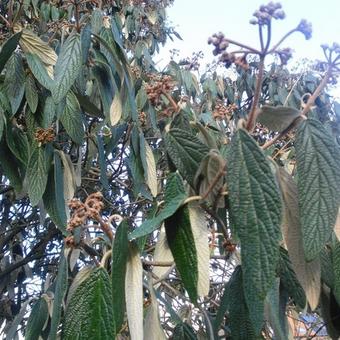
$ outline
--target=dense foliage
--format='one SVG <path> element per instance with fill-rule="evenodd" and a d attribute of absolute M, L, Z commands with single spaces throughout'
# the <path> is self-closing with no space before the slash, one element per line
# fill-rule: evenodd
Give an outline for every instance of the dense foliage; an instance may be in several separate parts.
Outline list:
<path fill-rule="evenodd" d="M 280 47 L 291 34 L 300 33 L 311 39 L 311 26 L 305 19 L 274 45 L 272 41 L 271 26 L 285 16 L 280 4 L 270 3 L 256 11 L 251 22 L 259 31 L 259 50 L 216 33 L 209 40 L 219 61 L 198 77 L 199 54 L 177 62 L 173 59 L 162 72 L 157 69 L 152 57 L 168 39 L 181 38 L 167 22 L 165 10 L 173 1 L 135 0 L 7 0 L 0 3 L 0 220 L 0 325 L 3 336 L 10 340 L 21 333 L 27 339 L 226 339 L 292 338 L 295 331 L 288 319 L 299 319 L 299 312 L 310 314 L 314 320 L 306 335 L 312 337 L 325 325 L 330 338 L 340 337 L 340 221 L 338 217 L 340 190 L 339 105 L 324 89 L 335 85 L 340 66 L 340 46 L 322 46 L 326 60 L 289 72 L 286 66 L 292 50 Z"/>

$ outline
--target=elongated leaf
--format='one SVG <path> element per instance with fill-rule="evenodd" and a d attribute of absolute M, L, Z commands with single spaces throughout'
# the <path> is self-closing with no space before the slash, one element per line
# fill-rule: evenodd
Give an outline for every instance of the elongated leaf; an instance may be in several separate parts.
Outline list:
<path fill-rule="evenodd" d="M 302 234 L 299 216 L 298 193 L 297 187 L 292 177 L 287 172 L 280 168 L 277 173 L 284 203 L 284 212 L 282 225 L 283 237 L 288 250 L 289 257 L 292 263 L 293 269 L 299 281 L 305 292 L 308 302 L 313 310 L 317 307 L 319 300 L 321 285 L 321 271 L 319 257 L 310 262 L 306 262 L 305 254 L 303 248 Z"/>
<path fill-rule="evenodd" d="M 176 266 L 182 278 L 183 284 L 187 291 L 192 302 L 196 303 L 198 296 L 197 287 L 198 289 L 198 266 L 197 253 L 190 221 L 189 209 L 187 205 L 185 205 L 177 210 L 173 215 L 167 218 L 164 222 L 167 240 L 176 264 Z"/>
<path fill-rule="evenodd" d="M 50 331 L 49 335 L 49 339 L 53 340 L 57 339 L 57 332 L 60 320 L 62 310 L 62 306 L 63 302 L 68 286 L 68 266 L 66 258 L 64 252 L 63 248 L 62 251 L 58 268 L 58 273 L 56 279 L 54 294 L 53 309 L 52 313 Z"/>
<path fill-rule="evenodd" d="M 30 69 L 35 77 L 41 85 L 45 87 L 46 89 L 51 90 L 54 85 L 53 81 L 50 77 L 47 72 L 47 70 L 42 62 L 37 55 L 29 53 L 27 53 L 26 56 L 26 60 L 28 64 Z"/>
<path fill-rule="evenodd" d="M 73 164 L 69 155 L 64 153 L 63 151 L 58 151 L 61 160 L 63 165 L 63 192 L 65 201 L 67 201 L 71 200 L 74 196 L 75 191 L 76 187 L 75 178 L 75 173 L 74 169 Z"/>
<path fill-rule="evenodd" d="M 5 86 L 7 95 L 11 105 L 12 115 L 14 115 L 18 110 L 24 95 L 25 87 L 25 75 L 22 58 L 19 53 L 14 53 L 7 63 L 7 66 L 5 78 Z"/>
<path fill-rule="evenodd" d="M 196 340 L 198 339 L 193 328 L 188 324 L 186 322 L 182 322 L 178 324 L 177 324 L 174 330 L 173 336 L 173 340 Z"/>
<path fill-rule="evenodd" d="M 135 229 L 129 236 L 129 240 L 130 239 L 138 238 L 147 235 L 159 227 L 160 224 L 167 218 L 175 213 L 182 203 L 187 197 L 182 180 L 178 174 L 174 173 L 167 178 L 167 182 L 165 190 L 165 199 L 164 208 L 157 214 L 155 218 L 144 221 L 139 228 Z"/>
<path fill-rule="evenodd" d="M 229 320 L 232 338 L 240 340 L 250 340 L 258 338 L 250 320 L 250 314 L 249 310 L 247 306 L 246 299 L 244 292 L 244 288 L 245 280 L 242 270 L 241 266 L 235 267 L 235 269 L 226 288 L 228 293 L 229 307 Z"/>
<path fill-rule="evenodd" d="M 64 43 L 62 47 L 55 66 L 54 75 L 55 81 L 55 85 L 52 89 L 52 94 L 55 102 L 58 103 L 66 96 L 77 77 L 80 71 L 82 64 L 82 52 L 81 47 L 80 38 L 78 34 L 71 34 Z"/>
<path fill-rule="evenodd" d="M 335 224 L 339 205 L 340 189 L 340 161 L 339 150 L 335 145 L 332 137 L 319 121 L 311 119 L 306 119 L 300 126 L 297 132 L 295 147 L 297 159 L 298 186 L 300 214 L 304 249 L 307 261 L 313 260 L 317 257 L 325 243 L 329 241 L 331 235 Z"/>
<path fill-rule="evenodd" d="M 174 261 L 172 254 L 167 241 L 164 226 L 162 226 L 160 230 L 154 253 L 153 259 L 155 262 L 160 261 L 166 262 L 170 262 Z M 170 266 L 155 266 L 153 269 L 153 274 L 154 274 L 159 278 L 160 278 L 169 270 Z M 158 288 L 159 285 L 156 285 L 155 288 Z"/>
<path fill-rule="evenodd" d="M 339 339 L 340 335 L 340 306 L 337 302 L 334 296 L 332 291 L 327 287 L 323 284 L 322 291 L 320 297 L 320 302 L 322 314 L 323 319 L 326 326 L 327 331 L 327 335 L 333 340 Z"/>
<path fill-rule="evenodd" d="M 76 96 L 81 107 L 86 113 L 94 117 L 104 118 L 104 115 L 100 109 L 95 106 L 87 96 L 82 95 L 78 93 L 76 93 Z"/>
<path fill-rule="evenodd" d="M 45 101 L 44 109 L 43 110 L 43 114 L 42 123 L 41 123 L 43 128 L 47 128 L 51 126 L 53 122 L 56 115 L 56 109 L 57 109 L 52 97 L 50 96 L 48 96 Z"/>
<path fill-rule="evenodd" d="M 205 217 L 204 212 L 198 205 L 189 204 L 188 208 L 189 210 L 189 215 L 190 223 L 194 239 L 196 249 L 197 257 L 198 271 L 197 292 L 200 297 L 208 296 L 210 287 L 209 274 L 209 269 L 210 253 L 208 235 L 207 225 Z"/>
<path fill-rule="evenodd" d="M 98 135 L 97 136 L 98 158 L 100 170 L 100 177 L 101 185 L 102 183 L 104 189 L 109 189 L 108 176 L 106 170 L 106 164 L 104 147 L 102 137 Z"/>
<path fill-rule="evenodd" d="M 115 335 L 119 332 L 123 324 L 124 320 L 124 316 L 126 308 L 125 303 L 125 283 L 126 269 L 128 258 L 128 225 L 126 220 L 123 220 L 117 229 L 114 240 L 112 248 L 112 263 L 111 270 L 112 286 L 113 308 L 113 314 L 116 330 Z"/>
<path fill-rule="evenodd" d="M 66 310 L 65 319 L 62 338 L 66 340 L 73 340 L 77 339 L 88 340 L 96 339 L 107 340 L 112 340 L 114 336 L 114 327 L 112 309 L 112 289 L 109 276 L 104 268 L 100 267 L 93 270 L 89 276 L 80 284 L 73 294 Z"/>
<path fill-rule="evenodd" d="M 153 197 L 157 196 L 158 185 L 157 181 L 156 164 L 152 149 L 151 148 L 147 142 L 144 137 L 143 137 L 141 141 L 140 147 L 145 149 L 141 153 L 141 155 L 145 154 L 145 162 L 142 161 L 142 162 L 144 169 L 144 174 L 145 180 L 148 186 Z"/>
<path fill-rule="evenodd" d="M 129 244 L 129 251 L 128 260 L 126 268 L 125 285 L 125 291 L 127 294 L 125 295 L 127 315 L 130 335 L 131 339 L 139 340 L 143 340 L 143 269 L 137 245 Z"/>
<path fill-rule="evenodd" d="M 167 151 L 172 161 L 175 165 L 183 177 L 188 181 L 191 186 L 194 186 L 194 178 L 197 171 L 199 167 L 200 163 L 204 157 L 209 151 L 208 147 L 201 142 L 197 137 L 186 131 L 176 128 L 172 128 L 165 136 L 165 143 Z"/>
<path fill-rule="evenodd" d="M 162 328 L 159 317 L 159 308 L 158 303 L 152 284 L 152 279 L 150 276 L 149 281 L 149 290 L 151 299 L 151 303 L 146 312 L 144 323 L 144 339 L 153 340 L 165 340 L 166 338 L 164 331 Z"/>
<path fill-rule="evenodd" d="M 17 159 L 21 161 L 23 165 L 27 165 L 30 152 L 30 149 L 27 136 L 26 135 L 21 129 L 14 127 L 12 127 L 12 124 L 8 124 L 7 127 L 6 132 L 6 136 L 7 144 L 10 149 Z"/>
<path fill-rule="evenodd" d="M 63 192 L 62 172 L 59 157 L 50 170 L 48 176 L 47 186 L 45 186 L 49 189 L 44 191 L 43 199 L 44 207 L 54 223 L 63 234 L 66 235 L 66 231 L 67 219 L 65 209 L 65 204 Z M 59 161 L 59 164 L 56 163 Z"/>
<path fill-rule="evenodd" d="M 82 120 L 81 112 L 79 104 L 77 99 L 73 92 L 68 92 L 66 99 L 66 104 L 60 119 L 69 136 L 70 136 L 75 143 L 80 144 L 82 143 L 84 134 L 84 128 Z"/>
<path fill-rule="evenodd" d="M 25 96 L 27 101 L 30 108 L 33 113 L 36 111 L 38 104 L 38 90 L 33 77 L 30 75 L 29 74 L 26 78 L 25 83 Z"/>
<path fill-rule="evenodd" d="M 15 50 L 18 44 L 19 40 L 21 36 L 21 32 L 15 34 L 4 43 L 1 50 L 0 55 L 0 73 L 1 73 L 5 65 Z"/>
<path fill-rule="evenodd" d="M 339 207 L 336 221 L 334 228 L 334 232 L 338 240 L 340 241 L 340 209 Z"/>
<path fill-rule="evenodd" d="M 275 179 L 267 159 L 254 140 L 244 130 L 240 129 L 234 135 L 228 157 L 227 181 L 229 190 L 231 223 L 241 241 L 241 252 L 244 281 L 245 296 L 255 330 L 259 332 L 262 325 L 263 302 L 274 279 L 279 256 L 279 249 L 281 214 L 281 199 Z"/>
<path fill-rule="evenodd" d="M 6 123 L 6 118 L 4 113 L 0 105 L 0 139 L 1 141 L 2 137 L 5 127 Z"/>
<path fill-rule="evenodd" d="M 257 120 L 262 124 L 269 128 L 270 130 L 275 131 L 280 131 L 280 132 L 284 130 L 300 115 L 300 111 L 294 108 L 290 107 L 283 106 L 279 106 L 273 107 L 275 106 L 264 105 L 259 109 L 258 116 Z"/>
<path fill-rule="evenodd" d="M 48 308 L 46 300 L 42 296 L 34 305 L 32 309 L 28 320 L 27 323 L 25 335 L 25 340 L 39 340 L 40 335 L 43 328 L 48 317 Z"/>
<path fill-rule="evenodd" d="M 36 147 L 33 151 L 30 157 L 27 167 L 26 180 L 27 178 L 28 193 L 32 206 L 36 206 L 42 197 L 46 187 L 48 176 L 47 159 L 46 161 L 45 151 L 43 147 Z"/>
<path fill-rule="evenodd" d="M 122 101 L 120 97 L 120 93 L 117 91 L 113 99 L 112 103 L 110 107 L 110 120 L 111 126 L 115 126 L 120 120 L 122 116 L 123 110 L 123 106 Z"/>
<path fill-rule="evenodd" d="M 333 291 L 335 299 L 336 299 L 339 306 L 340 306 L 340 243 L 338 240 L 334 246 L 333 245 L 332 252 L 332 258 L 334 277 L 334 291 Z"/>

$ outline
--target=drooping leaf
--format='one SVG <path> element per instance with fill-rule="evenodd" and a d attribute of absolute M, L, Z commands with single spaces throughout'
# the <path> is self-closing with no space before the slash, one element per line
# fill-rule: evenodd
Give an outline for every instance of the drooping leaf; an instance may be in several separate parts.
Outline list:
<path fill-rule="evenodd" d="M 49 339 L 53 340 L 57 340 L 57 332 L 60 320 L 62 310 L 62 306 L 63 302 L 68 286 L 68 264 L 64 252 L 63 248 L 62 251 L 58 268 L 58 273 L 56 278 L 54 294 L 53 306 L 49 336 Z"/>
<path fill-rule="evenodd" d="M 14 53 L 7 63 L 7 67 L 5 77 L 5 85 L 6 93 L 11 105 L 12 115 L 14 115 L 18 110 L 24 95 L 25 87 L 25 73 L 23 65 L 22 56 L 18 53 Z"/>
<path fill-rule="evenodd" d="M 332 250 L 332 258 L 334 277 L 334 290 L 333 292 L 339 306 L 340 306 L 340 242 L 338 241 L 333 245 Z"/>
<path fill-rule="evenodd" d="M 258 339 L 256 332 L 250 320 L 250 312 L 247 306 L 244 290 L 245 279 L 243 273 L 241 266 L 235 267 L 235 269 L 228 283 L 227 291 L 229 304 L 229 320 L 232 338 L 240 340 L 247 340 Z"/>
<path fill-rule="evenodd" d="M 164 222 L 167 240 L 176 264 L 176 266 L 181 276 L 184 286 L 187 291 L 190 298 L 193 303 L 196 303 L 198 296 L 198 269 L 197 250 L 196 250 L 194 237 L 191 226 L 190 220 L 189 207 L 186 205 L 177 210 L 173 215 L 168 217 Z"/>
<path fill-rule="evenodd" d="M 269 163 L 262 151 L 246 131 L 240 129 L 234 135 L 228 156 L 227 180 L 230 203 L 231 224 L 239 237 L 241 242 L 241 251 L 245 298 L 255 330 L 259 333 L 263 320 L 263 302 L 274 280 L 276 268 L 279 257 L 279 249 L 281 214 L 281 199 L 276 182 Z"/>
<path fill-rule="evenodd" d="M 76 93 L 76 96 L 81 107 L 85 112 L 86 113 L 94 117 L 104 118 L 104 116 L 101 110 L 95 105 L 92 102 L 89 98 L 89 97 Z"/>
<path fill-rule="evenodd" d="M 3 45 L 0 54 L 0 73 L 1 73 L 5 65 L 9 59 L 12 55 L 16 48 L 18 44 L 19 40 L 21 36 L 21 32 L 19 32 L 10 37 Z"/>
<path fill-rule="evenodd" d="M 84 129 L 81 112 L 79 104 L 77 99 L 73 92 L 69 92 L 66 97 L 66 104 L 60 119 L 61 122 L 69 135 L 75 143 L 80 144 L 82 143 L 84 134 Z"/>
<path fill-rule="evenodd" d="M 42 331 L 46 321 L 48 317 L 48 308 L 46 300 L 43 296 L 38 300 L 37 300 L 32 309 L 29 317 L 27 323 L 25 335 L 25 340 L 39 340 Z"/>
<path fill-rule="evenodd" d="M 303 248 L 302 234 L 299 216 L 298 193 L 297 187 L 292 177 L 280 167 L 277 172 L 279 182 L 282 194 L 284 205 L 284 209 L 282 227 L 283 238 L 288 250 L 289 257 L 292 263 L 293 269 L 299 281 L 305 292 L 307 300 L 313 311 L 317 307 L 319 299 L 321 286 L 321 271 L 319 257 L 310 262 L 306 262 L 305 254 Z"/>
<path fill-rule="evenodd" d="M 120 97 L 120 93 L 117 91 L 112 101 L 112 103 L 110 107 L 110 120 L 111 126 L 114 126 L 119 123 L 123 113 L 123 105 L 122 101 Z"/>
<path fill-rule="evenodd" d="M 173 340 L 197 340 L 197 337 L 194 330 L 190 325 L 185 322 L 180 322 L 182 323 L 177 324 L 174 330 L 173 336 Z"/>
<path fill-rule="evenodd" d="M 306 297 L 303 289 L 299 282 L 295 273 L 292 266 L 288 253 L 284 248 L 280 247 L 279 273 L 280 275 L 281 281 L 289 296 L 293 298 L 295 302 L 301 309 L 305 308 L 306 302 Z"/>
<path fill-rule="evenodd" d="M 144 323 L 144 339 L 155 340 L 165 340 L 166 338 L 165 334 L 160 322 L 159 315 L 159 305 L 152 284 L 152 279 L 150 276 L 149 281 L 149 289 L 151 300 L 151 304 L 147 309 L 145 318 Z"/>
<path fill-rule="evenodd" d="M 320 302 L 322 314 L 323 319 L 326 326 L 327 331 L 327 335 L 333 340 L 339 339 L 340 335 L 340 306 L 337 302 L 332 292 L 329 288 L 324 285 L 321 292 L 320 298 Z"/>
<path fill-rule="evenodd" d="M 47 161 L 45 153 L 44 147 L 36 147 L 32 152 L 28 162 L 26 176 L 27 181 L 28 193 L 31 203 L 34 206 L 38 204 L 44 193 L 46 187 L 48 176 L 48 172 Z"/>
<path fill-rule="evenodd" d="M 302 231 L 304 249 L 307 261 L 311 261 L 317 257 L 325 243 L 329 241 L 331 235 L 335 224 L 339 206 L 340 188 L 340 170 L 339 172 L 340 157 L 338 148 L 335 146 L 333 138 L 320 122 L 312 119 L 306 119 L 300 126 L 297 132 L 295 145 L 297 161 L 298 187 L 299 197 L 300 219 Z"/>
<path fill-rule="evenodd" d="M 110 279 L 105 269 L 100 267 L 93 269 L 89 276 L 84 279 L 75 290 L 66 308 L 62 338 L 66 340 L 82 339 L 87 340 L 94 339 L 111 340 L 114 336 L 114 326 L 112 310 L 113 310 L 112 301 L 112 290 Z"/>
<path fill-rule="evenodd" d="M 51 126 L 55 118 L 56 114 L 56 109 L 57 109 L 52 97 L 50 96 L 48 96 L 45 101 L 45 103 L 43 111 L 43 115 L 41 124 L 43 128 L 47 128 Z"/>
<path fill-rule="evenodd" d="M 126 267 L 125 286 L 125 296 L 127 315 L 130 335 L 131 339 L 139 340 L 143 340 L 143 269 L 142 264 L 137 246 L 133 244 L 129 244 L 128 247 L 129 252 L 128 259 Z"/>
<path fill-rule="evenodd" d="M 156 164 L 152 149 L 147 142 L 144 137 L 142 133 L 140 135 L 140 147 L 141 151 L 142 163 L 144 170 L 144 177 L 147 184 L 153 197 L 157 196 L 158 185 L 157 181 Z"/>
<path fill-rule="evenodd" d="M 82 55 L 80 39 L 79 34 L 74 33 L 69 36 L 65 42 L 62 47 L 55 66 L 54 74 L 55 84 L 52 89 L 52 95 L 56 103 L 59 103 L 68 93 L 71 87 L 75 81 L 80 71 L 82 64 Z"/>
<path fill-rule="evenodd" d="M 209 151 L 208 147 L 201 142 L 198 138 L 189 132 L 176 128 L 172 128 L 169 132 L 165 134 L 165 143 L 166 149 L 172 161 L 175 165 L 183 177 L 183 178 L 187 180 L 191 186 L 194 186 L 194 178 L 197 171 L 201 162 L 204 157 Z"/>
<path fill-rule="evenodd" d="M 259 110 L 257 119 L 259 122 L 273 131 L 278 131 L 280 132 L 284 130 L 300 115 L 300 111 L 292 107 L 284 106 L 275 106 L 277 107 L 267 105 L 263 105 Z"/>
<path fill-rule="evenodd" d="M 128 258 L 128 225 L 126 220 L 123 220 L 117 229 L 114 240 L 112 248 L 112 260 L 111 271 L 112 285 L 113 307 L 113 314 L 116 330 L 115 334 L 119 332 L 123 324 L 124 320 L 124 316 L 126 308 L 125 305 L 125 283 L 126 269 Z"/>
<path fill-rule="evenodd" d="M 25 133 L 20 129 L 16 127 L 12 127 L 12 124 L 8 124 L 7 127 L 6 132 L 6 136 L 7 144 L 10 149 L 15 157 L 23 163 L 21 164 L 27 165 L 30 152 L 30 149 L 28 139 Z"/>
<path fill-rule="evenodd" d="M 54 85 L 53 81 L 48 74 L 46 69 L 44 65 L 38 56 L 34 54 L 28 53 L 26 55 L 26 60 L 28 64 L 30 69 L 32 72 L 34 76 L 40 84 L 46 88 L 46 89 L 51 90 Z"/>
<path fill-rule="evenodd" d="M 108 177 L 106 167 L 106 163 L 104 147 L 102 137 L 98 135 L 97 136 L 98 158 L 100 170 L 100 180 L 102 185 L 105 190 L 109 189 Z"/>
<path fill-rule="evenodd" d="M 164 208 L 153 218 L 145 221 L 129 235 L 129 239 L 138 238 L 147 235 L 159 227 L 160 224 L 167 218 L 175 213 L 182 203 L 187 197 L 182 180 L 178 174 L 175 173 L 170 175 L 167 179 L 167 183 L 165 189 L 165 199 Z"/>
<path fill-rule="evenodd" d="M 38 104 L 38 90 L 33 77 L 30 75 L 29 74 L 26 78 L 25 83 L 25 96 L 27 101 L 30 108 L 33 113 L 36 111 Z"/>
<path fill-rule="evenodd" d="M 189 204 L 188 208 L 189 212 L 189 216 L 191 228 L 193 234 L 195 247 L 196 247 L 198 269 L 198 273 L 197 290 L 198 296 L 203 297 L 208 295 L 210 287 L 209 274 L 210 268 L 209 270 L 210 253 L 208 235 L 207 225 L 205 217 L 204 212 L 198 205 Z"/>

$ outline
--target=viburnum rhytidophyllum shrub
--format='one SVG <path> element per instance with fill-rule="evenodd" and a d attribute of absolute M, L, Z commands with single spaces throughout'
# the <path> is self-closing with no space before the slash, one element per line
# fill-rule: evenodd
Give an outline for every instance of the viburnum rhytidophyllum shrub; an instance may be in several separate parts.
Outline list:
<path fill-rule="evenodd" d="M 19 332 L 27 339 L 164 339 L 231 338 L 235 339 L 288 338 L 298 336 L 292 326 L 301 312 L 310 313 L 314 326 L 307 331 L 315 337 L 324 323 L 331 338 L 339 338 L 340 290 L 340 234 L 338 217 L 340 181 L 339 127 L 340 105 L 324 90 L 335 85 L 340 65 L 340 45 L 322 46 L 326 61 L 312 64 L 301 71 L 290 71 L 285 67 L 293 52 L 281 45 L 296 31 L 311 39 L 311 26 L 305 19 L 273 45 L 272 24 L 285 16 L 280 4 L 272 2 L 256 11 L 251 22 L 259 31 L 259 49 L 249 46 L 217 33 L 208 39 L 218 60 L 197 78 L 201 52 L 177 62 L 174 57 L 161 73 L 152 58 L 169 36 L 181 37 L 167 23 L 165 10 L 173 1 L 7 1 L 0 3 L 1 48 L 0 53 L 0 220 L 0 317 L 1 331 L 9 340 Z M 231 68 L 226 76 L 219 66 Z"/>

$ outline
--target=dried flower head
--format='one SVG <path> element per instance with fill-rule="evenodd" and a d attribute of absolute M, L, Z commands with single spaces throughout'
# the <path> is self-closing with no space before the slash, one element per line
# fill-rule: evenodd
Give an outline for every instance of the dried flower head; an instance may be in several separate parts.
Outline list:
<path fill-rule="evenodd" d="M 150 81 L 145 85 L 145 89 L 148 97 L 152 105 L 156 106 L 160 104 L 161 100 L 161 96 L 162 94 L 171 92 L 175 86 L 175 82 L 173 80 L 171 76 L 167 75 L 160 76 L 158 75 L 150 74 L 149 77 Z"/>
<path fill-rule="evenodd" d="M 35 132 L 34 139 L 40 144 L 46 144 L 53 141 L 55 137 L 55 133 L 53 128 L 51 127 L 45 129 L 38 127 Z"/>

